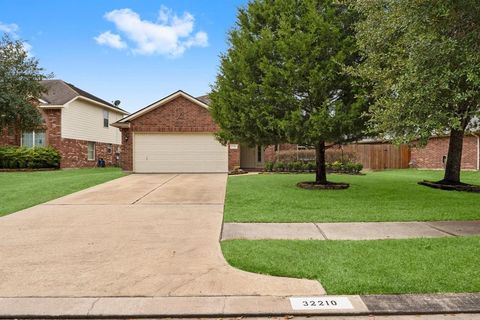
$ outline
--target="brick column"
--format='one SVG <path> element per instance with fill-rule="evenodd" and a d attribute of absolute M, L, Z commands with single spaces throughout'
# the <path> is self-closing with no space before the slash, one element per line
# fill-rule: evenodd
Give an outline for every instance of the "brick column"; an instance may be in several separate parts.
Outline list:
<path fill-rule="evenodd" d="M 120 163 L 120 167 L 125 171 L 133 171 L 133 136 L 131 131 L 130 128 L 121 128 L 121 144 Z"/>
<path fill-rule="evenodd" d="M 236 168 L 240 168 L 240 145 L 238 144 L 230 143 L 227 145 L 228 149 L 228 170 L 230 171 Z"/>

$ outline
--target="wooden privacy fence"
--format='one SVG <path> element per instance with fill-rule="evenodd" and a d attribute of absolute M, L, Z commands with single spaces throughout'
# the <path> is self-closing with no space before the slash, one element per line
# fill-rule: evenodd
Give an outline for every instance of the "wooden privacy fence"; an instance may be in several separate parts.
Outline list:
<path fill-rule="evenodd" d="M 355 144 L 351 144 L 342 146 L 344 152 L 350 152 L 355 154 L 358 162 L 362 163 L 365 169 L 379 170 L 388 169 L 394 169 L 409 168 L 409 165 L 411 156 L 410 147 L 407 145 L 402 145 L 398 146 L 386 143 L 359 143 Z"/>

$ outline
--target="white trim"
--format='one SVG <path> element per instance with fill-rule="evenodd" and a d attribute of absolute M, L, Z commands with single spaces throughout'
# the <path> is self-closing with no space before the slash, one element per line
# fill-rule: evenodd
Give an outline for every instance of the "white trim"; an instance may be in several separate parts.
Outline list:
<path fill-rule="evenodd" d="M 130 127 L 130 123 L 122 123 L 117 122 L 110 124 L 110 125 L 117 128 L 128 128 Z"/>
<path fill-rule="evenodd" d="M 135 169 L 135 132 L 131 132 L 130 134 L 132 141 L 131 140 L 132 152 L 132 172 L 136 172 Z"/>
<path fill-rule="evenodd" d="M 87 141 L 87 161 L 95 161 L 96 157 L 96 142 L 91 141 Z M 89 158 L 89 149 L 88 151 L 90 144 L 93 144 L 93 158 Z"/>
<path fill-rule="evenodd" d="M 177 91 L 177 92 L 166 97 L 141 110 L 138 111 L 116 122 L 116 124 L 126 123 L 124 122 L 130 121 L 163 105 L 181 96 L 198 105 L 206 109 L 210 109 L 208 105 L 182 91 Z"/>
<path fill-rule="evenodd" d="M 38 129 L 40 130 L 25 131 L 21 131 L 20 140 L 20 146 L 23 147 L 24 147 L 24 143 L 23 138 L 24 133 L 32 132 L 32 147 L 30 148 L 33 148 L 37 147 L 36 142 L 36 131 L 45 133 L 44 134 L 44 138 L 43 143 L 42 145 L 39 145 L 39 147 L 44 147 L 48 146 L 46 142 L 47 136 L 46 130 L 42 129 Z"/>
<path fill-rule="evenodd" d="M 97 105 L 111 110 L 121 114 L 128 115 L 129 113 L 125 111 L 118 109 L 102 103 L 96 101 L 82 96 L 77 96 L 72 99 L 64 104 L 65 105 L 69 104 L 78 99 L 84 100 Z"/>

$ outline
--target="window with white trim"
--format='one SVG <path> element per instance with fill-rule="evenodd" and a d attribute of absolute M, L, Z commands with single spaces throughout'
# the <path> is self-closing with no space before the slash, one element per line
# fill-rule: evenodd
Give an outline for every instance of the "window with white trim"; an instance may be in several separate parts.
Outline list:
<path fill-rule="evenodd" d="M 107 144 L 106 149 L 107 149 L 107 153 L 110 154 L 111 154 L 113 149 L 113 145 L 111 144 Z"/>
<path fill-rule="evenodd" d="M 87 160 L 95 160 L 95 142 L 88 142 L 87 145 Z"/>
<path fill-rule="evenodd" d="M 45 146 L 46 145 L 45 138 L 45 131 L 43 130 L 36 130 L 32 131 L 22 132 L 21 145 L 28 148 L 39 147 Z"/>
<path fill-rule="evenodd" d="M 108 128 L 109 126 L 109 111 L 105 110 L 103 112 L 103 126 L 104 128 Z"/>

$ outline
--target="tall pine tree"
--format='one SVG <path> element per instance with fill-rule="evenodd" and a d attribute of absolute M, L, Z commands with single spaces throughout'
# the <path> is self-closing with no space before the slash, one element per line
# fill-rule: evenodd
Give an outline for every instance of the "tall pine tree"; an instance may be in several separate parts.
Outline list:
<path fill-rule="evenodd" d="M 325 150 L 329 145 L 354 140 L 362 135 L 365 122 L 362 116 L 366 106 L 362 97 L 362 87 L 356 84 L 353 77 L 344 72 L 345 66 L 352 66 L 360 62 L 352 28 L 355 16 L 347 7 L 335 1 L 319 0 L 253 0 L 246 7 L 239 10 L 235 28 L 229 32 L 229 49 L 221 58 L 220 70 L 211 93 L 211 113 L 221 128 L 218 136 L 221 141 L 237 141 L 251 145 L 258 144 L 264 145 L 288 142 L 312 146 L 316 151 L 316 184 L 327 184 L 325 161 Z"/>

